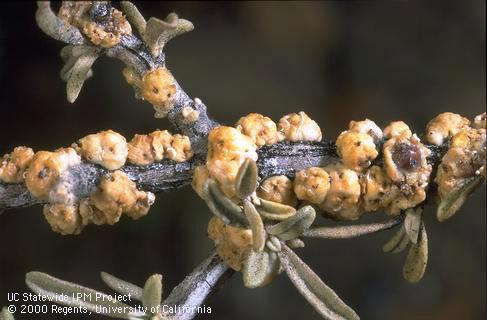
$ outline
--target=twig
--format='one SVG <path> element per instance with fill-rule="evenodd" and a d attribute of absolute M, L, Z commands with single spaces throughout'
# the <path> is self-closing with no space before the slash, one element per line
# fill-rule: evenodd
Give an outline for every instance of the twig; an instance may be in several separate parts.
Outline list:
<path fill-rule="evenodd" d="M 208 116 L 206 106 L 197 98 L 191 99 L 178 83 L 174 82 L 176 89 L 171 108 L 164 111 L 177 132 L 189 136 L 194 155 L 190 161 L 178 163 L 167 160 L 147 166 L 126 165 L 120 169 L 144 191 L 159 192 L 169 191 L 191 183 L 193 168 L 206 160 L 208 133 L 219 124 Z M 138 12 L 136 27 L 141 37 L 124 34 L 119 43 L 111 48 L 89 45 L 86 39 L 54 14 L 49 3 L 41 2 L 36 17 L 42 30 L 55 39 L 74 45 L 83 45 L 94 50 L 90 54 L 88 63 L 83 64 L 83 74 L 87 75 L 94 59 L 103 54 L 120 60 L 142 76 L 157 68 L 165 68 L 166 62 L 164 53 L 159 53 L 166 41 L 179 33 L 175 33 L 161 40 L 147 37 L 151 20 L 147 23 Z M 257 171 L 261 178 L 277 175 L 294 176 L 296 171 L 311 167 L 323 167 L 340 161 L 334 142 L 304 143 L 281 142 L 258 150 L 258 167 L 253 178 L 254 193 L 257 185 Z M 208 296 L 220 282 L 230 277 L 235 272 L 217 255 L 215 249 L 201 264 L 174 289 L 162 304 L 163 310 L 171 308 L 172 313 L 162 312 L 165 319 L 189 320 L 195 317 Z M 252 275 L 270 254 L 264 250 L 265 230 L 284 241 L 296 239 L 301 235 L 312 238 L 337 239 L 353 238 L 393 228 L 403 222 L 403 216 L 384 222 L 350 226 L 309 228 L 315 217 L 314 209 L 311 215 L 300 215 L 301 208 L 294 217 L 265 229 L 260 219 L 263 243 L 255 257 L 263 257 L 259 261 L 246 258 L 244 272 Z M 358 319 L 357 314 L 351 309 L 302 261 L 284 243 L 280 243 L 275 255 L 293 283 L 301 293 L 317 310 L 324 317 L 330 319 Z M 72 192 L 76 198 L 88 197 L 100 180 L 108 171 L 96 165 L 84 162 L 71 168 L 60 178 L 75 186 Z M 0 184 L 0 210 L 43 203 L 32 196 L 23 184 Z M 409 262 L 406 276 L 416 281 L 423 275 L 426 264 L 427 251 L 423 250 L 421 260 L 412 255 L 414 261 Z M 436 168 L 447 148 L 446 144 L 439 147 L 427 146 L 432 152 L 427 161 Z M 184 114 L 188 107 L 196 110 L 198 115 L 194 121 L 186 121 Z M 88 15 L 95 20 L 102 17 L 100 12 L 112 12 L 104 10 L 92 10 Z M 408 228 L 406 219 L 406 232 L 412 240 L 413 227 Z M 160 301 L 160 286 L 156 302 L 147 304 L 159 306 Z M 70 101 L 74 101 L 83 82 L 77 84 L 76 93 Z M 381 155 L 373 161 L 374 165 L 383 163 Z M 136 10 L 134 6 L 125 3 L 126 8 Z M 255 243 L 258 232 L 253 228 Z M 95 3 L 96 6 L 111 6 L 106 4 Z M 428 178 L 433 182 L 434 175 Z M 160 24 L 169 23 L 158 20 Z M 70 92 L 68 79 L 68 98 Z M 75 79 L 82 74 L 76 73 Z M 246 198 L 251 193 L 244 193 Z M 186 21 L 189 25 L 192 30 L 192 24 Z"/>
<path fill-rule="evenodd" d="M 146 166 L 140 166 L 126 165 L 121 170 L 125 172 L 131 179 L 137 183 L 138 187 L 146 191 L 157 192 L 162 192 L 172 190 L 188 184 L 191 180 L 192 166 L 190 162 L 178 163 L 166 160 L 161 162 Z M 108 171 L 97 165 L 83 162 L 82 164 L 72 167 L 67 177 L 72 180 L 74 187 L 73 194 L 78 198 L 83 198 L 88 196 L 96 187 L 101 177 L 105 175 Z M 4 210 L 35 205 L 44 202 L 33 197 L 24 184 L 8 184 L 0 183 L 0 210 Z"/>
<path fill-rule="evenodd" d="M 177 82 L 176 84 L 176 96 L 173 107 L 168 114 L 168 119 L 177 131 L 185 135 L 189 136 L 193 149 L 197 155 L 206 152 L 206 138 L 209 131 L 218 124 L 207 115 L 207 108 L 201 100 L 192 100 Z M 142 73 L 155 68 L 165 66 L 165 59 L 163 54 L 156 58 L 152 56 L 147 46 L 136 36 L 131 35 L 122 37 L 121 43 L 112 48 L 102 51 L 107 56 L 121 60 L 127 65 Z M 188 106 L 194 108 L 199 112 L 199 117 L 195 122 L 189 123 L 183 121 L 182 109 Z"/>
<path fill-rule="evenodd" d="M 326 142 L 312 143 L 308 142 L 294 143 L 282 142 L 273 145 L 264 147 L 258 150 L 259 159 L 257 163 L 260 177 L 264 178 L 275 175 L 285 175 L 293 177 L 296 171 L 314 166 L 322 167 L 339 161 L 333 142 Z M 191 183 L 193 167 L 206 159 L 206 153 L 203 158 L 195 158 L 188 162 L 178 163 L 168 160 L 145 166 L 126 165 L 121 168 L 137 185 L 142 190 L 156 193 L 170 191 Z M 73 185 L 77 186 L 73 192 L 77 198 L 87 197 L 96 186 L 100 178 L 108 172 L 98 165 L 83 162 L 81 165 L 71 168 L 70 178 L 74 179 Z M 5 210 L 22 207 L 26 207 L 41 203 L 41 201 L 32 197 L 24 184 L 8 184 L 0 183 L 0 210 Z M 433 151 L 429 161 L 435 165 L 439 162 L 444 152 L 444 148 L 428 146 Z"/>
<path fill-rule="evenodd" d="M 214 250 L 202 263 L 177 286 L 171 292 L 167 299 L 163 301 L 162 306 L 175 307 L 176 313 L 168 315 L 166 319 L 179 320 L 189 320 L 194 318 L 198 313 L 198 309 L 204 302 L 210 293 L 212 293 L 221 281 L 224 281 L 233 275 L 234 271 L 227 266 L 215 252 Z"/>

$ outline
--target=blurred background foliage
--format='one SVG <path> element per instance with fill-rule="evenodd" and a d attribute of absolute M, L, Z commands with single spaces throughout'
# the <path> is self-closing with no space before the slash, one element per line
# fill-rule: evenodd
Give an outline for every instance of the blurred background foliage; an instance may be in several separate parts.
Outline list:
<path fill-rule="evenodd" d="M 471 118 L 485 110 L 485 1 L 465 1 L 233 2 L 135 2 L 145 16 L 165 17 L 171 10 L 193 22 L 196 30 L 169 43 L 166 50 L 168 66 L 188 94 L 202 99 L 217 120 L 231 125 L 247 112 L 260 112 L 276 120 L 286 113 L 304 110 L 321 125 L 325 139 L 333 140 L 351 121 L 368 117 L 382 126 L 393 120 L 403 120 L 419 133 L 431 118 L 442 111 L 452 111 Z M 7 292 L 29 292 L 23 280 L 26 272 L 37 270 L 105 291 L 99 275 L 102 270 L 141 285 L 151 273 L 162 273 L 167 292 L 206 256 L 213 244 L 205 237 L 209 211 L 188 186 L 179 191 L 160 195 L 148 216 L 135 222 L 125 218 L 115 226 L 90 226 L 78 237 L 64 237 L 52 232 L 42 216 L 41 207 L 13 210 L 0 215 L 0 305 L 7 305 Z M 455 217 L 440 225 L 436 220 L 432 206 L 425 213 L 430 242 L 430 261 L 425 277 L 417 286 L 406 283 L 400 276 L 405 255 L 383 255 L 381 248 L 392 232 L 355 240 L 335 241 L 311 240 L 297 253 L 347 302 L 365 319 L 486 319 L 486 215 L 485 186 L 482 186 Z M 9 152 L 14 146 L 27 145 L 37 150 L 67 146 L 87 134 L 110 128 L 123 134 L 129 139 L 134 134 L 169 128 L 167 120 L 154 119 L 151 106 L 133 98 L 133 92 L 121 75 L 122 63 L 105 58 L 95 62 L 93 79 L 88 80 L 75 104 L 70 106 L 65 97 L 65 84 L 58 78 L 62 63 L 59 54 L 62 44 L 49 38 L 38 29 L 34 20 L 35 2 L 1 3 L 0 10 L 0 153 Z M 318 319 L 317 315 L 283 275 L 263 289 L 245 289 L 239 274 L 206 302 L 214 313 L 202 316 L 198 319 Z M 370 214 L 366 220 L 384 220 L 383 214 Z M 46 317 L 23 315 L 18 319 L 41 319 Z"/>

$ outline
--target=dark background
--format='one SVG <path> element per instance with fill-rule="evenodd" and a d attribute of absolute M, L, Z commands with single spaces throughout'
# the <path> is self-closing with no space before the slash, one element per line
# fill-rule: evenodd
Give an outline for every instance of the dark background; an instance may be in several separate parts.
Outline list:
<path fill-rule="evenodd" d="M 277 120 L 286 113 L 304 110 L 321 125 L 325 139 L 334 140 L 350 121 L 368 117 L 383 127 L 392 120 L 403 120 L 419 133 L 431 118 L 443 111 L 456 112 L 470 118 L 485 111 L 485 1 L 386 1 L 271 3 L 245 2 L 136 2 L 144 15 L 162 18 L 173 10 L 194 23 L 196 30 L 170 42 L 166 50 L 168 66 L 191 97 L 199 97 L 207 104 L 212 115 L 222 123 L 233 124 L 245 113 L 259 111 Z M 61 236 L 52 232 L 44 219 L 39 206 L 5 212 L 0 217 L 0 305 L 8 305 L 6 292 L 29 292 L 23 281 L 26 272 L 36 270 L 108 292 L 98 276 L 102 270 L 141 285 L 151 273 L 163 273 L 166 293 L 206 256 L 213 244 L 206 237 L 206 224 L 211 214 L 189 186 L 180 190 L 160 195 L 148 216 L 137 221 L 124 218 L 115 226 L 88 226 L 79 237 Z M 484 184 L 453 219 L 441 224 L 434 218 L 435 208 L 428 208 L 425 219 L 430 241 L 430 257 L 427 272 L 418 285 L 406 284 L 401 275 L 405 255 L 382 254 L 381 248 L 392 232 L 351 240 L 335 241 L 311 240 L 297 253 L 364 319 L 486 319 L 486 206 Z M 63 44 L 47 37 L 37 28 L 34 19 L 35 3 L 0 3 L 0 155 L 19 145 L 28 145 L 37 151 L 67 146 L 84 135 L 111 128 L 129 138 L 134 134 L 169 128 L 167 120 L 154 119 L 151 105 L 133 99 L 133 90 L 123 81 L 121 62 L 103 58 L 94 65 L 94 77 L 86 83 L 77 101 L 72 106 L 65 99 L 65 85 L 58 76 L 62 63 L 58 53 Z M 267 287 L 252 290 L 244 288 L 239 274 L 230 284 L 206 301 L 214 313 L 198 319 L 319 319 L 317 315 L 283 275 Z M 56 319 L 52 317 L 23 315 L 16 319 Z M 383 214 L 372 214 L 368 219 L 383 220 Z"/>

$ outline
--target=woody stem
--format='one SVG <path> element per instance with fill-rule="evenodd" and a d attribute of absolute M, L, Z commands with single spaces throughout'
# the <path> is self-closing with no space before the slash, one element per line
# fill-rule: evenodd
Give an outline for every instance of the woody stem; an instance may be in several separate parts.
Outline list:
<path fill-rule="evenodd" d="M 264 178 L 276 175 L 286 175 L 292 178 L 296 171 L 315 166 L 322 167 L 339 161 L 333 142 L 298 142 L 294 143 L 282 142 L 269 146 L 263 147 L 257 151 L 259 159 L 257 163 L 260 177 Z M 132 180 L 136 182 L 138 188 L 155 193 L 166 192 L 191 184 L 193 169 L 196 165 L 203 164 L 206 158 L 206 153 L 196 154 L 191 161 L 179 163 L 167 160 L 145 166 L 126 165 L 120 169 Z M 73 193 L 78 198 L 87 197 L 96 187 L 99 181 L 108 171 L 97 165 L 86 162 L 71 168 L 68 176 L 73 179 L 72 183 L 75 187 Z M 27 207 L 44 202 L 32 196 L 24 184 L 10 184 L 0 183 L 0 211 L 22 207 Z M 433 152 L 428 159 L 433 166 L 438 164 L 444 152 L 444 147 L 426 146 Z"/>

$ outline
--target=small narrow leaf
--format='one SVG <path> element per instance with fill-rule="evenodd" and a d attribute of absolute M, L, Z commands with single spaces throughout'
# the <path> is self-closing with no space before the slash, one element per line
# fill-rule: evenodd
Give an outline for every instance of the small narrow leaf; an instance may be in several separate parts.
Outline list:
<path fill-rule="evenodd" d="M 99 52 L 99 50 L 97 47 L 90 45 L 68 45 L 64 47 L 60 50 L 60 55 L 64 62 L 66 62 L 69 58 L 74 57 L 79 57 L 84 54 L 88 53 L 92 53 Z"/>
<path fill-rule="evenodd" d="M 456 191 L 452 192 L 449 196 L 441 201 L 438 207 L 437 212 L 437 219 L 442 222 L 448 219 L 454 215 L 461 207 L 468 197 L 485 179 L 482 175 L 480 175 L 469 180 L 464 184 Z"/>
<path fill-rule="evenodd" d="M 358 315 L 340 299 L 338 295 L 319 278 L 314 271 L 309 268 L 289 247 L 283 244 L 282 250 L 278 255 L 283 267 L 291 281 L 303 296 L 315 309 L 320 315 L 326 319 L 337 320 L 337 319 L 346 320 L 352 320 L 359 319 Z"/>
<path fill-rule="evenodd" d="M 213 180 L 209 180 L 205 186 L 205 200 L 212 213 L 218 217 L 223 220 L 224 223 L 239 227 L 248 227 L 248 222 L 245 216 L 244 216 L 242 208 L 229 199 L 220 189 L 217 183 Z"/>
<path fill-rule="evenodd" d="M 13 315 L 8 310 L 6 307 L 3 307 L 0 313 L 0 320 L 15 320 Z"/>
<path fill-rule="evenodd" d="M 166 43 L 173 38 L 179 35 L 194 29 L 193 25 L 189 20 L 181 19 L 174 13 L 170 13 L 164 21 L 153 17 L 150 18 L 147 22 L 144 33 L 142 36 L 144 40 L 151 50 L 152 55 L 156 57 L 160 55 Z"/>
<path fill-rule="evenodd" d="M 305 206 L 299 209 L 295 215 L 289 218 L 274 225 L 267 227 L 267 233 L 278 236 L 281 240 L 290 240 L 298 237 L 311 226 L 316 216 L 315 210 L 310 206 Z"/>
<path fill-rule="evenodd" d="M 149 311 L 152 310 L 156 310 L 161 303 L 162 297 L 162 275 L 158 274 L 154 274 L 148 278 L 144 286 L 143 293 L 143 299 L 142 297 L 143 306 L 147 307 Z"/>
<path fill-rule="evenodd" d="M 59 74 L 60 78 L 64 81 L 67 82 L 69 79 L 72 73 L 73 69 L 73 67 L 78 60 L 78 57 L 76 57 L 70 56 L 72 57 L 68 57 L 64 65 Z"/>
<path fill-rule="evenodd" d="M 38 272 L 30 272 L 26 274 L 26 285 L 34 292 L 51 298 L 58 303 L 69 306 L 83 307 L 90 311 L 109 316 L 113 318 L 126 319 L 143 319 L 146 314 L 142 312 L 130 312 L 133 308 L 123 303 L 114 300 L 109 296 L 101 292 L 72 283 L 58 279 L 44 273 Z M 58 298 L 62 295 L 63 299 Z"/>
<path fill-rule="evenodd" d="M 245 199 L 243 203 L 244 207 L 244 212 L 249 223 L 250 227 L 252 231 L 253 241 L 253 249 L 258 252 L 263 251 L 265 245 L 266 235 L 263 222 L 261 217 L 251 202 Z"/>
<path fill-rule="evenodd" d="M 422 208 L 417 208 L 419 209 L 410 209 L 406 210 L 406 215 L 404 221 L 404 225 L 405 231 L 409 238 L 412 243 L 416 245 L 420 229 L 422 218 Z"/>
<path fill-rule="evenodd" d="M 138 9 L 137 8 L 132 2 L 128 1 L 121 1 L 120 4 L 123 11 L 126 15 L 128 21 L 130 22 L 131 26 L 135 27 L 135 28 L 141 36 L 145 33 L 146 25 L 147 24 L 145 19 Z"/>
<path fill-rule="evenodd" d="M 262 252 L 251 251 L 244 262 L 242 270 L 242 274 L 244 285 L 249 288 L 253 288 L 262 287 L 268 284 L 278 273 L 280 265 L 279 260 L 275 252 L 261 251 Z"/>
<path fill-rule="evenodd" d="M 427 266 L 428 256 L 428 242 L 427 235 L 425 227 L 423 222 L 421 227 L 421 231 L 420 235 L 418 239 L 418 243 L 411 246 L 407 256 L 405 262 L 403 269 L 403 276 L 408 282 L 413 283 L 420 281 L 423 276 Z"/>
<path fill-rule="evenodd" d="M 266 243 L 266 247 L 270 250 L 275 252 L 279 252 L 282 249 L 280 240 L 277 237 L 270 235 L 269 238 Z"/>
<path fill-rule="evenodd" d="M 323 227 L 311 228 L 304 232 L 303 236 L 312 238 L 331 239 L 348 239 L 370 234 L 385 230 L 390 229 L 400 224 L 403 220 L 402 216 L 401 216 L 394 219 L 387 221 L 375 223 L 355 225 L 340 226 L 334 227 Z"/>
<path fill-rule="evenodd" d="M 248 158 L 242 163 L 239 169 L 236 178 L 236 184 L 235 184 L 237 195 L 240 199 L 244 199 L 251 195 L 255 191 L 257 187 L 258 171 L 257 167 L 256 162 Z"/>
<path fill-rule="evenodd" d="M 410 238 L 406 235 L 408 234 L 404 233 L 404 237 L 401 240 L 401 241 L 396 248 L 395 248 L 391 251 L 393 254 L 397 254 L 403 252 L 407 247 L 410 243 Z"/>
<path fill-rule="evenodd" d="M 406 248 L 409 243 L 410 240 L 405 230 L 404 223 L 398 230 L 395 234 L 383 247 L 383 251 L 386 252 L 398 253 L 402 251 Z"/>
<path fill-rule="evenodd" d="M 78 96 L 85 81 L 89 76 L 89 72 L 93 64 L 98 57 L 98 54 L 94 53 L 88 53 L 79 57 L 77 61 L 74 64 L 70 72 L 71 73 L 68 79 L 67 84 L 67 98 L 70 103 L 74 102 Z"/>
<path fill-rule="evenodd" d="M 124 295 L 130 295 L 134 300 L 142 301 L 142 295 L 143 289 L 133 284 L 120 279 L 112 275 L 105 272 L 101 272 L 101 277 L 104 282 L 112 289 L 117 292 Z"/>
<path fill-rule="evenodd" d="M 66 62 L 69 58 L 73 56 L 72 51 L 74 47 L 74 45 L 68 45 L 64 47 L 63 47 L 60 52 L 60 55 L 63 61 Z"/>
<path fill-rule="evenodd" d="M 287 219 L 296 214 L 296 209 L 293 207 L 275 202 L 266 200 L 259 198 L 260 203 L 257 208 L 262 217 L 268 220 L 282 221 Z"/>
<path fill-rule="evenodd" d="M 299 238 L 296 238 L 294 239 L 289 240 L 285 243 L 291 248 L 301 248 L 305 247 L 305 245 L 304 241 Z"/>
<path fill-rule="evenodd" d="M 60 54 L 62 58 L 65 63 L 63 67 L 60 72 L 60 76 L 63 81 L 67 82 L 71 76 L 73 71 L 74 66 L 79 59 L 80 56 L 87 54 L 98 54 L 99 50 L 95 47 L 86 45 L 70 45 L 65 47 L 61 50 Z M 87 77 L 88 78 L 91 76 L 92 72 L 91 68 L 88 72 Z"/>

